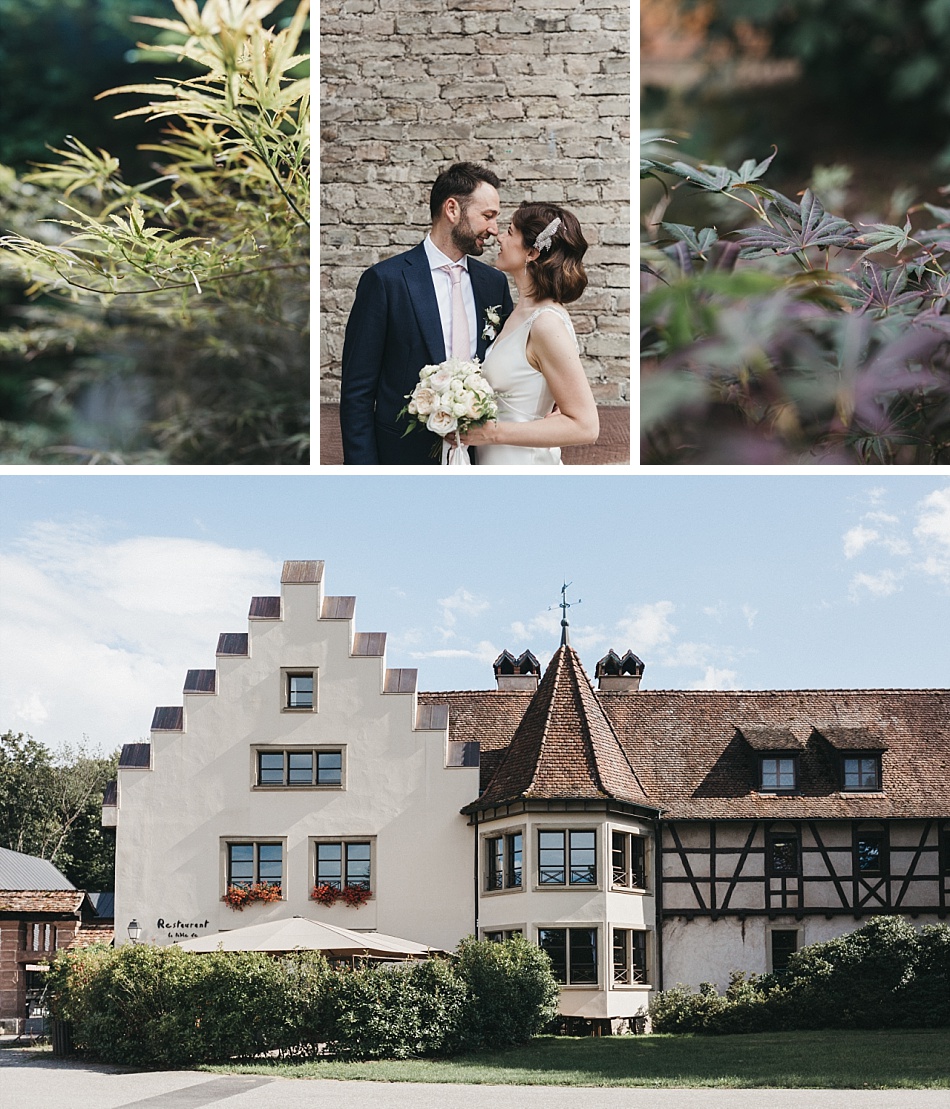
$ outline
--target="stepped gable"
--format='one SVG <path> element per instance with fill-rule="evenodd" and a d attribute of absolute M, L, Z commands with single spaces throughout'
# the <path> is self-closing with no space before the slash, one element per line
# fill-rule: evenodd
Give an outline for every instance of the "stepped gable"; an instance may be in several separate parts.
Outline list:
<path fill-rule="evenodd" d="M 640 804 L 649 802 L 605 714 L 574 649 L 563 643 L 552 659 L 499 765 L 478 801 L 462 811 L 469 811 L 519 799 L 613 799 Z"/>
<path fill-rule="evenodd" d="M 950 690 L 831 690 L 711 691 L 641 691 L 634 695 L 601 692 L 598 699 L 649 795 L 657 800 L 668 819 L 835 819 L 940 818 L 950 803 Z M 779 750 L 785 746 L 800 755 L 800 788 L 792 795 L 769 794 L 758 790 L 757 759 L 763 748 Z M 882 758 L 882 789 L 878 792 L 843 792 L 837 764 L 842 754 L 856 750 L 880 751 Z"/>

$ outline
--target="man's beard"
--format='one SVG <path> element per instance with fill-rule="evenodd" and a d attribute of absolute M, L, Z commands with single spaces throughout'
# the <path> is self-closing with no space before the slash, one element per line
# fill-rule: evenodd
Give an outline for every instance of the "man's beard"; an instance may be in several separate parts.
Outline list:
<path fill-rule="evenodd" d="M 452 241 L 456 248 L 466 255 L 480 256 L 483 252 L 485 247 L 484 241 L 479 242 L 464 212 L 459 223 L 452 227 L 451 234 Z"/>

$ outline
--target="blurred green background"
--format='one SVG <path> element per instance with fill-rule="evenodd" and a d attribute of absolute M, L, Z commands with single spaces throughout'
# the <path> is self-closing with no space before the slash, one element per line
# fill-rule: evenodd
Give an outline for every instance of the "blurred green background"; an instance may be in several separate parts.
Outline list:
<path fill-rule="evenodd" d="M 817 167 L 839 167 L 832 180 L 845 216 L 873 212 L 883 219 L 895 189 L 910 190 L 933 201 L 936 188 L 950 180 L 950 0 L 642 0 L 641 106 L 643 126 L 676 135 L 680 145 L 677 155 L 730 166 L 748 157 L 764 158 L 774 143 L 780 150 L 770 173 L 770 184 L 792 195 L 806 186 Z"/>

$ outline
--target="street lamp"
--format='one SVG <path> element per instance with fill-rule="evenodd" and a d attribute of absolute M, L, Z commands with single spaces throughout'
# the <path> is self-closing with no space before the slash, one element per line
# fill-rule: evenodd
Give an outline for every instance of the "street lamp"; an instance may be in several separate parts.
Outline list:
<path fill-rule="evenodd" d="M 133 945 L 137 944 L 141 935 L 142 929 L 135 918 L 129 923 L 127 931 L 130 941 Z"/>

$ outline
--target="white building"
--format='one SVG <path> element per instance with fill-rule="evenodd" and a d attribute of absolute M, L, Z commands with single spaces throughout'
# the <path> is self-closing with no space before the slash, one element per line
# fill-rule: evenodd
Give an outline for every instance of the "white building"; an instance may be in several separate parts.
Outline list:
<path fill-rule="evenodd" d="M 654 989 L 677 982 L 725 981 L 731 969 L 766 971 L 803 943 L 855 927 L 868 912 L 905 910 L 935 920 L 950 910 L 950 829 L 947 780 L 936 765 L 950 752 L 950 710 L 946 691 L 713 693 L 643 692 L 639 658 L 609 654 L 597 664 L 595 692 L 566 636 L 542 676 L 535 656 L 503 654 L 495 664 L 496 689 L 419 694 L 416 671 L 386 667 L 385 634 L 356 631 L 354 597 L 324 597 L 322 562 L 287 562 L 279 596 L 252 598 L 246 632 L 220 635 L 215 670 L 188 671 L 181 706 L 156 708 L 149 743 L 124 747 L 116 789 L 106 794 L 103 820 L 117 832 L 116 935 L 134 918 L 147 941 L 162 943 L 296 914 L 407 938 L 450 951 L 468 933 L 495 939 L 519 931 L 548 950 L 562 986 L 561 1013 L 607 1023 L 634 1017 Z M 905 767 L 930 758 L 932 774 L 908 792 Z M 233 905 L 249 891 L 271 899 Z"/>

